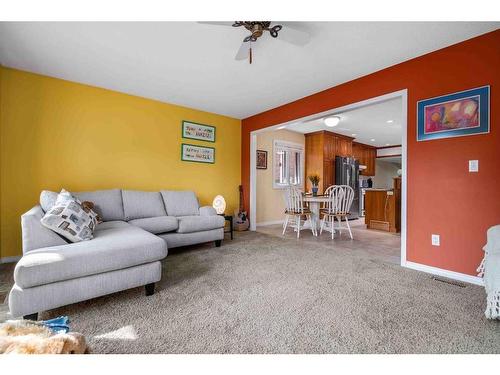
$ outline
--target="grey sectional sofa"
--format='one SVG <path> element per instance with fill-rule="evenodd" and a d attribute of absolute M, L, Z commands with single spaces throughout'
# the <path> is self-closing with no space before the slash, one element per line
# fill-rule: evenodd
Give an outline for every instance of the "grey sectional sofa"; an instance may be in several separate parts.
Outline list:
<path fill-rule="evenodd" d="M 89 192 L 73 193 L 80 201 L 92 201 L 95 205 L 95 210 L 104 221 L 97 226 L 92 240 L 75 243 L 69 243 L 57 234 L 41 225 L 40 220 L 46 211 L 52 207 L 57 197 L 57 193 L 46 191 L 41 193 L 40 204 L 21 216 L 23 251 L 23 256 L 15 267 L 14 276 L 15 283 L 9 295 L 9 306 L 12 317 L 24 316 L 36 320 L 38 312 L 116 292 L 144 285 L 147 295 L 154 294 L 154 283 L 161 279 L 161 260 L 166 257 L 168 248 L 213 241 L 219 247 L 224 236 L 224 218 L 218 215 L 212 207 L 200 207 L 194 191 L 172 191 L 150 192 L 114 189 Z"/>

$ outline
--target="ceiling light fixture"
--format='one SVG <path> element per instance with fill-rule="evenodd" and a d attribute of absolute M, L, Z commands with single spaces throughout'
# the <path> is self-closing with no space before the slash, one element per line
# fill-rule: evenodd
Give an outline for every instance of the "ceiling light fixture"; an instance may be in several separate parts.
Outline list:
<path fill-rule="evenodd" d="M 354 137 L 358 135 L 356 133 L 352 133 L 352 134 L 350 135 Z"/>
<path fill-rule="evenodd" d="M 328 117 L 323 120 L 326 126 L 330 127 L 334 127 L 338 125 L 340 121 L 340 117 L 336 116 L 331 116 L 333 117 Z"/>
<path fill-rule="evenodd" d="M 372 142 L 374 142 L 376 140 L 372 138 L 372 139 L 369 140 Z"/>
<path fill-rule="evenodd" d="M 280 126 L 276 129 L 281 130 L 286 128 L 286 125 L 282 125 L 284 126 Z"/>
<path fill-rule="evenodd" d="M 395 121 L 391 120 L 388 120 L 387 123 L 393 123 Z"/>

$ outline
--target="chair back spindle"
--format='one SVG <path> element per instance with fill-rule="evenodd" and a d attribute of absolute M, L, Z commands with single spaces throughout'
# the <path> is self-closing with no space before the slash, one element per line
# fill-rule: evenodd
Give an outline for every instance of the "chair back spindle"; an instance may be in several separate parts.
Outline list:
<path fill-rule="evenodd" d="M 350 186 L 346 185 L 336 185 L 330 187 L 329 196 L 326 206 L 328 214 L 333 215 L 347 215 L 350 211 L 351 206 L 354 198 L 354 190 Z"/>
<path fill-rule="evenodd" d="M 304 212 L 303 198 L 302 194 L 298 188 L 294 186 L 289 186 L 285 192 L 285 198 L 286 208 L 287 212 L 302 213 Z"/>

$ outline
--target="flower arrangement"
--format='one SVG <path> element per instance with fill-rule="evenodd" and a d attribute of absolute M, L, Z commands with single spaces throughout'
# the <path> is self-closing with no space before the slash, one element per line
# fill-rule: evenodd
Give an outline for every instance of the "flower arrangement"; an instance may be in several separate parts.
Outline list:
<path fill-rule="evenodd" d="M 312 185 L 312 190 L 313 196 L 316 196 L 318 191 L 318 186 L 320 181 L 320 177 L 316 172 L 315 174 L 309 175 L 308 178 Z"/>
<path fill-rule="evenodd" d="M 309 175 L 308 178 L 312 185 L 316 187 L 319 185 L 320 180 L 320 176 L 317 174 L 311 174 L 313 175 Z"/>

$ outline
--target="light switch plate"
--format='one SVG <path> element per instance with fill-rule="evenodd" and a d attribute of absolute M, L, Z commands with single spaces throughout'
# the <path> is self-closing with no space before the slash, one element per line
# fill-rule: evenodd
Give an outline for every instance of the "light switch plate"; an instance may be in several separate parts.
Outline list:
<path fill-rule="evenodd" d="M 433 246 L 440 246 L 440 235 L 436 234 L 432 234 L 431 237 L 431 242 Z"/>
<path fill-rule="evenodd" d="M 479 161 L 477 160 L 469 160 L 469 172 L 478 172 L 479 166 Z"/>

